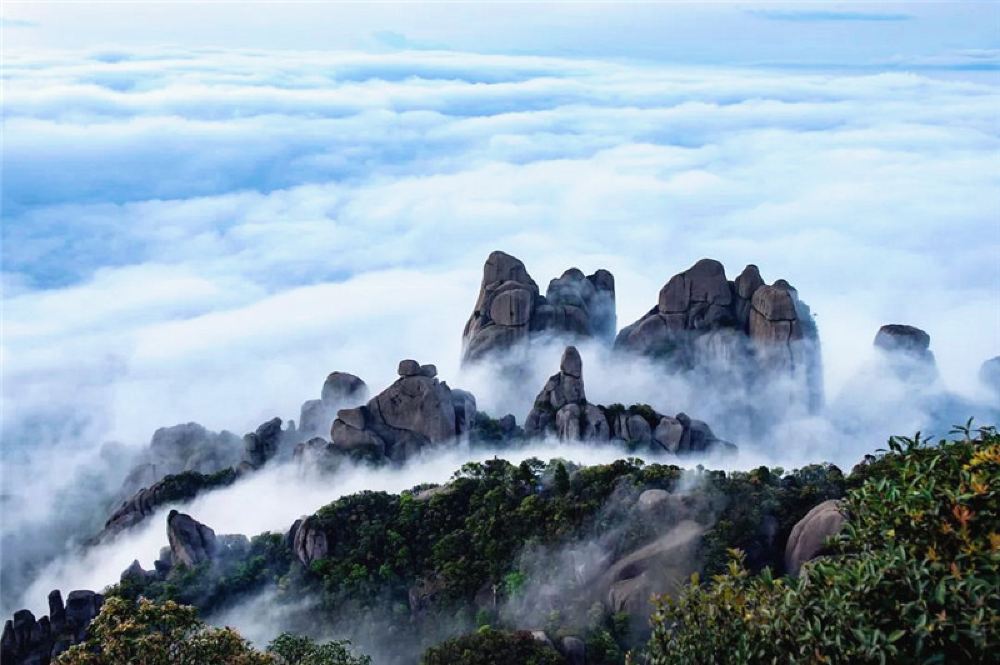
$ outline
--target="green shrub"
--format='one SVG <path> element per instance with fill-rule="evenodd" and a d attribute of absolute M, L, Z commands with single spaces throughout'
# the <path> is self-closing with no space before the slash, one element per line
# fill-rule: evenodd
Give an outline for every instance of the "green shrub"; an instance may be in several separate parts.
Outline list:
<path fill-rule="evenodd" d="M 499 631 L 488 628 L 483 628 L 476 632 L 446 641 L 426 651 L 421 660 L 422 665 L 566 665 L 566 660 L 550 646 L 536 639 L 529 633 L 524 631 L 512 632 Z"/>
<path fill-rule="evenodd" d="M 866 478 L 847 493 L 842 505 L 849 520 L 839 536 L 831 540 L 832 555 L 806 564 L 799 579 L 775 578 L 768 569 L 755 576 L 746 569 L 742 552 L 734 551 L 727 571 L 701 586 L 697 580 L 675 599 L 661 598 L 652 620 L 653 634 L 649 646 L 651 665 L 698 663 L 993 663 L 1000 648 L 1000 437 L 992 427 L 932 446 L 920 439 L 893 438 L 886 453 L 859 471 Z"/>

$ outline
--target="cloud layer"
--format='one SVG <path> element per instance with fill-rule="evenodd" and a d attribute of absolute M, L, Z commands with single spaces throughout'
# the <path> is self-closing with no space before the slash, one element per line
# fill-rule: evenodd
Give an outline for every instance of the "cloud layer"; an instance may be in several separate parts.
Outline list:
<path fill-rule="evenodd" d="M 474 303 L 484 257 L 495 248 L 518 255 L 541 285 L 568 267 L 608 268 L 616 275 L 620 326 L 648 311 L 665 280 L 705 256 L 721 259 L 732 275 L 753 261 L 768 281 L 786 277 L 818 315 L 829 395 L 866 393 L 850 380 L 871 357 L 871 339 L 881 323 L 910 323 L 928 330 L 947 386 L 983 398 L 975 377 L 979 362 L 1000 352 L 1000 212 L 996 80 L 936 78 L 905 72 L 858 74 L 682 67 L 588 59 L 433 51 L 383 53 L 178 49 L 128 49 L 12 55 L 5 64 L 3 218 L 3 510 L 23 516 L 45 513 L 54 490 L 74 483 L 105 440 L 143 446 L 158 426 L 195 420 L 214 430 L 248 431 L 274 414 L 292 418 L 333 369 L 356 372 L 377 390 L 392 380 L 401 357 L 436 363 L 449 383 L 473 387 L 490 412 L 528 404 L 541 384 L 511 396 L 458 369 L 461 328 Z M 699 409 L 682 385 L 627 380 L 595 352 L 587 389 L 600 401 L 648 401 L 666 412 Z M 844 434 L 824 420 L 805 438 L 803 422 L 787 435 L 805 440 L 794 459 L 836 450 Z"/>

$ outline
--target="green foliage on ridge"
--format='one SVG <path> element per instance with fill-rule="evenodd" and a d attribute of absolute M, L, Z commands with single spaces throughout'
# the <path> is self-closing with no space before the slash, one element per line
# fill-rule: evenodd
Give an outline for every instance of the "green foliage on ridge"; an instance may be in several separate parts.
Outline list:
<path fill-rule="evenodd" d="M 842 508 L 849 519 L 843 531 L 831 541 L 832 554 L 807 564 L 798 579 L 776 578 L 768 568 L 756 576 L 746 570 L 744 553 L 734 549 L 727 570 L 702 586 L 697 579 L 677 599 L 662 598 L 652 620 L 654 631 L 649 647 L 651 665 L 711 663 L 992 663 L 1000 649 L 1000 437 L 993 427 L 973 432 L 963 427 L 961 438 L 932 445 L 920 438 L 892 438 L 886 453 L 857 469 Z"/>

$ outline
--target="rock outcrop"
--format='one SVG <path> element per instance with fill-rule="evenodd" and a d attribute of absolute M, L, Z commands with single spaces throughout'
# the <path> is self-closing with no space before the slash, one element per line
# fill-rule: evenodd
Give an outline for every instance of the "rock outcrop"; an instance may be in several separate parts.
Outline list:
<path fill-rule="evenodd" d="M 525 421 L 525 434 L 529 437 L 552 435 L 564 440 L 597 441 L 618 441 L 634 446 L 644 446 L 652 450 L 680 454 L 717 449 L 727 449 L 735 447 L 717 438 L 706 423 L 692 419 L 682 412 L 674 416 L 660 414 L 647 405 L 634 405 L 628 408 L 618 404 L 607 406 L 597 405 L 587 402 L 583 378 L 582 360 L 575 346 L 567 346 L 563 354 L 558 373 L 550 377 L 537 397 Z"/>
<path fill-rule="evenodd" d="M 303 565 L 308 567 L 312 562 L 326 557 L 329 551 L 326 533 L 319 525 L 314 516 L 303 516 L 294 522 L 285 538 L 286 544 L 294 553 L 296 557 Z"/>
<path fill-rule="evenodd" d="M 117 501 L 125 501 L 141 489 L 150 487 L 167 476 L 190 472 L 209 474 L 237 465 L 241 461 L 242 443 L 238 436 L 226 430 L 218 433 L 209 431 L 198 423 L 192 422 L 156 429 L 147 448 L 140 456 L 139 461 L 127 475 L 118 494 Z"/>
<path fill-rule="evenodd" d="M 211 560 L 217 551 L 218 546 L 215 531 L 194 519 L 189 515 L 181 513 L 175 510 L 171 510 L 167 519 L 167 531 L 172 563 L 194 567 L 203 562 Z"/>
<path fill-rule="evenodd" d="M 819 555 L 827 538 L 839 532 L 846 520 L 840 509 L 838 500 L 827 500 L 812 508 L 793 528 L 786 545 L 784 560 L 787 574 L 797 575 L 803 564 Z"/>
<path fill-rule="evenodd" d="M 471 393 L 449 388 L 447 384 L 437 379 L 437 368 L 433 365 L 422 365 L 413 360 L 402 360 L 398 368 L 399 379 L 363 406 L 339 410 L 331 428 L 331 438 L 334 446 L 352 456 L 376 460 L 387 459 L 400 462 L 415 454 L 428 445 L 444 443 L 468 432 L 476 417 L 476 402 Z"/>
<path fill-rule="evenodd" d="M 655 540 L 622 557 L 611 564 L 598 583 L 599 588 L 603 590 L 605 604 L 611 612 L 625 612 L 634 617 L 647 618 L 651 611 L 650 599 L 653 593 L 674 593 L 688 582 L 692 574 L 699 569 L 698 550 L 705 527 L 693 521 L 686 519 Z"/>
<path fill-rule="evenodd" d="M 192 499 L 200 492 L 211 489 L 230 485 L 238 478 L 237 473 L 230 467 L 214 474 L 209 475 L 193 472 L 168 476 L 141 490 L 120 505 L 107 520 L 101 533 L 96 537 L 96 541 L 103 540 L 137 524 L 152 514 L 163 505 Z"/>
<path fill-rule="evenodd" d="M 484 266 L 483 279 L 474 309 L 463 331 L 463 361 L 477 361 L 498 352 L 506 352 L 527 344 L 531 337 L 542 332 L 575 337 L 613 339 L 616 325 L 614 277 L 603 268 L 588 276 L 576 268 L 571 268 L 549 283 L 545 296 L 541 295 L 539 289 L 520 260 L 503 252 L 495 251 L 488 258 Z"/>
<path fill-rule="evenodd" d="M 48 596 L 49 614 L 38 619 L 27 609 L 17 610 L 11 620 L 6 620 L 0 641 L 0 661 L 5 665 L 46 665 L 71 646 L 85 640 L 88 625 L 99 612 L 104 600 L 103 595 L 87 590 L 78 590 L 70 592 L 64 606 L 61 593 L 55 589 Z"/>
<path fill-rule="evenodd" d="M 364 403 L 369 397 L 368 385 L 357 376 L 345 372 L 335 371 L 328 375 L 322 387 L 320 399 L 308 400 L 301 407 L 298 432 L 305 439 L 317 436 L 325 436 L 329 434 L 331 424 L 339 409 L 355 406 Z"/>
<path fill-rule="evenodd" d="M 805 405 L 814 411 L 822 402 L 822 379 L 816 327 L 809 309 L 798 297 L 797 291 L 786 281 L 779 280 L 770 285 L 765 284 L 756 266 L 749 264 L 735 280 L 727 280 L 723 264 L 711 259 L 702 259 L 687 270 L 671 278 L 660 291 L 657 305 L 641 318 L 619 332 L 615 341 L 615 349 L 641 354 L 658 359 L 674 370 L 699 372 L 721 379 L 745 393 L 755 392 L 761 385 L 791 380 L 790 393 L 806 396 Z"/>
<path fill-rule="evenodd" d="M 935 380 L 938 375 L 935 359 L 930 349 L 930 336 L 924 331 L 913 326 L 901 324 L 889 324 L 881 327 L 874 338 L 873 344 L 887 362 L 891 371 L 901 379 L 927 382 Z"/>

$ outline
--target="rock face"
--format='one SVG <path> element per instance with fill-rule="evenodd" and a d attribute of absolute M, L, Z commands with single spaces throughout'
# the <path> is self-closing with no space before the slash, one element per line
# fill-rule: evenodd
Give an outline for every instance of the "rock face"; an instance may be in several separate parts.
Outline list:
<path fill-rule="evenodd" d="M 571 268 L 549 283 L 545 296 L 541 296 L 539 289 L 520 260 L 503 252 L 494 251 L 484 265 L 483 278 L 476 304 L 463 332 L 463 361 L 476 361 L 498 352 L 510 351 L 525 344 L 536 334 L 544 332 L 588 338 L 593 337 L 612 340 L 616 325 L 614 279 L 610 272 L 602 269 L 588 276 L 576 268 Z"/>
<path fill-rule="evenodd" d="M 607 607 L 613 612 L 624 612 L 637 617 L 647 617 L 651 611 L 650 598 L 653 593 L 673 593 L 689 581 L 691 574 L 698 570 L 698 548 L 705 528 L 690 519 L 681 522 L 661 537 L 615 561 L 599 581 Z"/>
<path fill-rule="evenodd" d="M 887 361 L 890 371 L 901 379 L 927 382 L 935 380 L 938 375 L 934 354 L 929 350 L 930 337 L 925 331 L 909 325 L 899 324 L 889 324 L 881 327 L 875 337 L 873 344 L 881 353 L 883 358 Z"/>
<path fill-rule="evenodd" d="M 0 641 L 0 661 L 5 665 L 46 665 L 71 646 L 86 639 L 87 627 L 100 610 L 104 600 L 103 595 L 87 590 L 71 591 L 64 606 L 61 593 L 55 589 L 48 595 L 49 615 L 36 620 L 32 612 L 26 609 L 15 612 L 12 619 L 6 621 Z"/>
<path fill-rule="evenodd" d="M 303 565 L 308 567 L 312 562 L 326 557 L 329 550 L 326 533 L 318 526 L 314 516 L 304 516 L 294 522 L 286 537 L 286 544 L 294 552 L 296 557 Z"/>
<path fill-rule="evenodd" d="M 190 516 L 171 509 L 167 521 L 167 530 L 170 547 L 171 559 L 174 564 L 183 564 L 189 567 L 194 567 L 201 563 L 212 559 L 216 552 L 218 546 L 215 532 L 209 527 L 195 520 Z"/>
<path fill-rule="evenodd" d="M 803 564 L 818 555 L 821 551 L 825 540 L 829 537 L 839 532 L 846 520 L 839 508 L 839 502 L 835 500 L 828 500 L 819 504 L 812 509 L 793 527 L 785 548 L 785 562 L 786 572 L 792 575 L 797 575 Z"/>
<path fill-rule="evenodd" d="M 120 505 L 107 520 L 102 531 L 95 539 L 99 541 L 116 534 L 133 526 L 152 514 L 161 506 L 167 503 L 191 499 L 198 493 L 205 490 L 229 485 L 237 479 L 237 473 L 231 469 L 226 469 L 215 474 L 207 475 L 193 472 L 179 475 L 170 475 L 141 490 Z"/>
<path fill-rule="evenodd" d="M 276 417 L 260 425 L 255 432 L 246 434 L 244 438 L 245 450 L 244 459 L 255 468 L 261 467 L 278 453 L 282 438 L 282 420 Z"/>
<path fill-rule="evenodd" d="M 242 448 L 242 443 L 239 437 L 227 430 L 217 433 L 209 431 L 198 423 L 191 422 L 157 429 L 152 436 L 148 449 L 141 455 L 139 461 L 126 478 L 118 494 L 117 501 L 124 501 L 143 488 L 149 487 L 167 476 L 190 471 L 206 474 L 211 474 L 240 463 Z"/>
<path fill-rule="evenodd" d="M 743 392 L 754 392 L 760 385 L 792 379 L 792 393 L 804 395 L 806 406 L 814 411 L 822 402 L 822 379 L 816 327 L 808 307 L 798 298 L 797 291 L 783 279 L 766 286 L 756 266 L 749 264 L 735 280 L 729 282 L 721 262 L 703 258 L 687 270 L 671 278 L 660 291 L 657 305 L 641 318 L 618 332 L 614 348 L 657 358 L 675 370 L 701 372 L 736 384 Z"/>
<path fill-rule="evenodd" d="M 373 398 L 363 407 L 339 410 L 331 428 L 331 438 L 335 447 L 349 454 L 375 460 L 386 458 L 400 463 L 426 446 L 442 443 L 468 432 L 476 416 L 475 398 L 468 392 L 450 389 L 447 384 L 438 380 L 436 366 L 422 365 L 413 360 L 404 360 L 399 364 L 397 381 Z"/>
<path fill-rule="evenodd" d="M 304 439 L 317 436 L 325 436 L 329 434 L 330 426 L 339 409 L 355 406 L 363 403 L 368 399 L 369 393 L 368 386 L 359 377 L 345 372 L 335 371 L 328 375 L 322 387 L 320 399 L 308 400 L 301 406 L 299 425 L 300 436 Z"/>
<path fill-rule="evenodd" d="M 563 440 L 600 441 L 617 441 L 647 447 L 652 450 L 681 454 L 716 449 L 734 448 L 732 444 L 719 440 L 705 422 L 691 419 L 684 412 L 673 416 L 662 415 L 646 405 L 634 405 L 626 409 L 623 405 L 602 406 L 589 403 L 586 399 L 583 377 L 582 360 L 578 351 L 573 345 L 565 348 L 558 373 L 551 376 L 537 397 L 525 421 L 525 434 L 529 437 L 554 435 Z"/>

